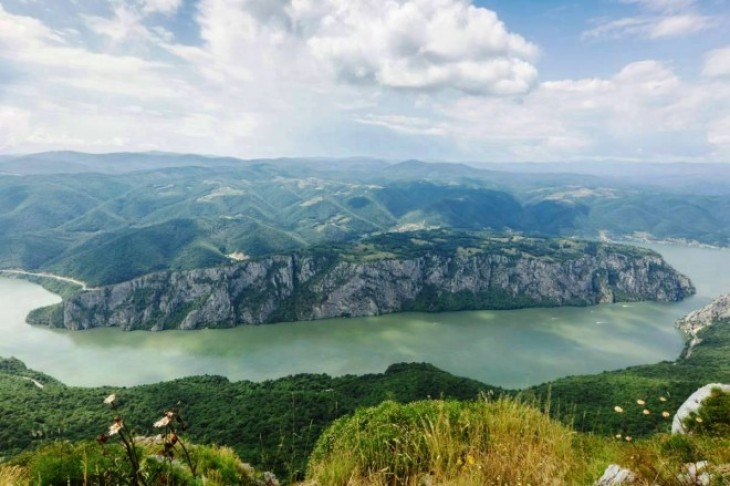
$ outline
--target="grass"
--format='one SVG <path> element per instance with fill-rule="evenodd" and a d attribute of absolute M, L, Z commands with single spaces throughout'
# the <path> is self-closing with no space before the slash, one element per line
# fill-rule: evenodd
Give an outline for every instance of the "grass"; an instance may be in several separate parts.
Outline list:
<path fill-rule="evenodd" d="M 129 484 L 129 465 L 125 461 L 124 453 L 119 445 L 103 446 L 89 441 L 74 443 L 58 441 L 46 445 L 35 452 L 17 457 L 8 465 L 0 466 L 0 486 L 95 485 L 99 486 Z M 192 459 L 199 467 L 195 475 L 176 458 L 168 459 L 161 455 L 161 445 L 156 444 L 150 437 L 137 442 L 142 465 L 140 483 L 150 486 L 165 485 L 196 486 L 200 485 L 215 486 L 262 486 L 266 484 L 265 475 L 243 462 L 233 450 L 227 447 L 195 445 L 190 448 Z"/>
<path fill-rule="evenodd" d="M 706 460 L 715 485 L 730 480 L 730 438 L 704 435 L 680 436 L 657 434 L 636 441 L 581 433 L 550 417 L 550 413 L 522 400 L 502 397 L 495 400 L 481 400 L 469 402 L 443 401 L 423 401 L 404 405 L 388 402 L 377 407 L 360 410 L 351 417 L 338 420 L 322 435 L 311 457 L 307 484 L 322 486 L 348 485 L 409 486 L 432 484 L 460 486 L 495 485 L 578 485 L 593 484 L 610 464 L 618 464 L 634 472 L 640 485 L 681 485 L 694 484 L 680 479 L 687 471 L 687 464 Z"/>
<path fill-rule="evenodd" d="M 436 484 L 488 484 L 493 481 L 509 484 L 566 484 L 576 467 L 577 458 L 573 451 L 574 435 L 571 429 L 551 419 L 545 414 L 516 400 L 503 398 L 493 401 L 482 400 L 471 402 L 441 401 L 423 401 L 405 405 L 386 402 L 377 407 L 358 411 L 353 417 L 338 420 L 321 437 L 312 455 L 309 476 L 319 485 L 360 484 L 390 484 L 417 485 L 428 479 Z"/>

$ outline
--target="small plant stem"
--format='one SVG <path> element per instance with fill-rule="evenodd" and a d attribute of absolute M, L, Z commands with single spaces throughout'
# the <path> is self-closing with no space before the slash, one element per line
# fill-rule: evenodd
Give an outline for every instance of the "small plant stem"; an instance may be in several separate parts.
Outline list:
<path fill-rule="evenodd" d="M 134 445 L 134 441 L 130 434 L 129 440 L 124 433 L 125 432 L 124 428 L 119 432 L 120 437 L 124 443 L 125 449 L 127 450 L 127 454 L 130 459 L 132 466 L 133 472 L 132 470 L 131 480 L 132 486 L 138 486 L 140 478 L 139 471 L 140 467 L 139 462 Z M 143 479 L 141 484 L 146 484 Z"/>
<path fill-rule="evenodd" d="M 187 449 L 184 444 L 182 440 L 181 440 L 178 435 L 178 441 L 177 441 L 180 445 L 184 453 L 189 467 L 193 475 L 193 476 L 197 476 L 196 471 L 195 465 L 193 464 Z"/>

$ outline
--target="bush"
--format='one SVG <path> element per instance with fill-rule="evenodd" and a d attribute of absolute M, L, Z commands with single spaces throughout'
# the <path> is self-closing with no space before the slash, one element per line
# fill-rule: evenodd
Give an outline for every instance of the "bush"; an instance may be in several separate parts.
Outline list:
<path fill-rule="evenodd" d="M 703 401 L 702 405 L 698 412 L 690 415 L 685 421 L 685 426 L 689 433 L 693 433 L 718 437 L 730 437 L 730 393 L 726 393 L 718 388 L 714 388 L 709 397 Z"/>

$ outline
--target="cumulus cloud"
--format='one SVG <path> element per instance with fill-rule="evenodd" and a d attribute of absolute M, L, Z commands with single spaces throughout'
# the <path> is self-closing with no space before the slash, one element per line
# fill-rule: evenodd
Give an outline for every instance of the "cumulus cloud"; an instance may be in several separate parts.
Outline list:
<path fill-rule="evenodd" d="M 711 77 L 730 76 L 730 46 L 729 46 L 711 51 L 705 56 L 703 71 L 702 70 L 703 75 Z"/>
<path fill-rule="evenodd" d="M 143 0 L 115 0 L 109 9 L 86 10 L 71 26 L 19 14 L 23 9 L 4 9 L 0 0 L 0 63 L 6 76 L 0 77 L 0 150 L 5 152 L 68 149 L 104 151 L 125 150 L 158 150 L 224 154 L 248 157 L 312 155 L 441 156 L 488 160 L 584 160 L 594 157 L 653 160 L 718 160 L 730 154 L 727 138 L 730 108 L 730 46 L 708 52 L 701 67 L 702 77 L 685 76 L 692 66 L 650 60 L 628 63 L 610 75 L 538 81 L 535 66 L 539 48 L 505 26 L 494 13 L 467 0 L 200 0 L 190 21 L 197 24 L 201 41 L 184 45 L 167 29 L 176 2 L 158 2 L 152 11 Z M 670 18 L 699 13 L 697 2 L 676 0 L 623 0 L 654 20 L 651 27 L 666 32 L 688 28 L 671 26 Z M 646 23 L 620 18 L 624 30 L 635 26 L 638 35 L 650 36 Z"/>
<path fill-rule="evenodd" d="M 533 64 L 537 56 L 538 48 L 517 34 L 510 33 L 494 12 L 473 5 L 465 0 L 324 0 L 316 2 L 307 0 L 204 0 L 200 6 L 201 35 L 208 45 L 202 49 L 174 51 L 189 59 L 208 60 L 212 73 L 247 77 L 245 68 L 230 67 L 244 65 L 266 68 L 270 61 L 285 56 L 293 60 L 309 74 L 326 69 L 340 82 L 355 85 L 369 85 L 402 90 L 420 91 L 452 89 L 470 93 L 503 95 L 526 92 L 537 78 L 537 71 Z"/>
<path fill-rule="evenodd" d="M 709 29 L 717 25 L 717 21 L 710 16 L 700 13 L 694 0 L 618 0 L 622 3 L 636 5 L 644 12 L 639 15 L 610 20 L 603 20 L 595 27 L 582 33 L 584 39 L 618 38 L 630 36 L 636 36 L 651 39 L 659 39 L 685 36 Z"/>
<path fill-rule="evenodd" d="M 730 108 L 730 85 L 716 84 L 711 86 L 683 81 L 668 64 L 652 60 L 627 64 L 612 76 L 604 78 L 568 79 L 540 83 L 535 89 L 519 100 L 463 97 L 454 103 L 441 106 L 441 115 L 447 117 L 448 122 L 439 121 L 437 125 L 471 151 L 480 151 L 491 160 L 529 160 L 584 159 L 598 157 L 659 161 L 692 159 L 701 154 L 706 156 L 714 151 L 708 143 L 719 144 L 727 139 L 723 134 L 727 121 L 717 122 Z"/>

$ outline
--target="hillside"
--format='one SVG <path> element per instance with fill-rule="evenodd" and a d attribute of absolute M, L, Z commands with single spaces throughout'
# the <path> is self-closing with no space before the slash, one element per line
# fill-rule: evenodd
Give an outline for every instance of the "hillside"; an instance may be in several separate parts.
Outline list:
<path fill-rule="evenodd" d="M 126 330 L 194 329 L 277 322 L 367 316 L 406 311 L 451 311 L 481 309 L 510 309 L 527 307 L 582 306 L 608 302 L 649 300 L 677 301 L 695 293 L 692 284 L 652 251 L 624 246 L 567 240 L 515 237 L 484 237 L 436 230 L 436 232 L 385 234 L 348 245 L 314 247 L 291 254 L 260 258 L 222 266 L 194 270 L 154 273 L 119 284 L 80 293 L 53 307 L 30 313 L 30 323 L 75 329 L 116 326 Z"/>
<path fill-rule="evenodd" d="M 629 434 L 637 438 L 666 430 L 667 422 L 659 412 L 665 410 L 674 413 L 684 399 L 698 388 L 710 382 L 730 382 L 730 321 L 720 321 L 698 332 L 702 340 L 690 356 L 667 362 L 592 375 L 568 377 L 518 392 L 501 390 L 469 379 L 459 378 L 428 365 L 392 365 L 384 374 L 333 378 L 323 375 L 299 375 L 261 383 L 243 382 L 232 383 L 225 378 L 212 376 L 186 378 L 163 383 L 121 389 L 68 387 L 48 376 L 27 369 L 17 359 L 0 361 L 0 410 L 9 411 L 0 415 L 0 455 L 7 456 L 56 438 L 76 440 L 88 439 L 99 432 L 98 422 L 109 412 L 100 404 L 103 398 L 114 391 L 121 397 L 121 411 L 135 424 L 146 424 L 149 418 L 178 403 L 190 423 L 189 435 L 198 443 L 229 444 L 247 460 L 265 469 L 273 469 L 282 477 L 302 477 L 307 460 L 322 431 L 335 419 L 352 413 L 358 408 L 375 405 L 387 400 L 402 402 L 438 397 L 471 400 L 480 395 L 519 395 L 528 400 L 549 401 L 554 415 L 580 431 L 602 435 Z M 614 413 L 616 404 L 633 411 L 637 399 L 645 400 L 652 413 Z M 153 430 L 141 426 L 140 433 L 149 433 Z M 658 397 L 667 397 L 667 402 L 660 402 Z M 41 389 L 32 379 L 45 386 Z"/>
<path fill-rule="evenodd" d="M 349 414 L 361 407 L 375 405 L 385 400 L 406 402 L 434 397 L 473 399 L 483 392 L 501 393 L 499 389 L 468 379 L 456 377 L 428 365 L 394 365 L 382 374 L 334 378 L 324 375 L 298 375 L 271 381 L 233 383 L 222 377 L 208 376 L 186 378 L 163 383 L 122 389 L 69 387 L 43 374 L 29 370 L 17 360 L 0 360 L 0 409 L 11 413 L 0 413 L 0 457 L 12 455 L 54 439 L 83 440 L 92 438 L 104 430 L 109 412 L 101 401 L 112 392 L 120 398 L 119 411 L 131 423 L 138 424 L 137 434 L 153 434 L 150 417 L 155 417 L 171 407 L 177 406 L 190 424 L 189 435 L 195 442 L 231 445 L 246 460 L 286 477 L 303 475 L 308 455 L 324 427 L 336 418 Z M 32 380 L 42 384 L 41 389 Z"/>
<path fill-rule="evenodd" d="M 415 161 L 392 163 L 368 159 L 273 159 L 245 160 L 169 154 L 114 154 L 96 155 L 61 152 L 7 158 L 0 166 L 0 268 L 52 271 L 97 285 L 116 283 L 159 270 L 188 269 L 231 261 L 230 255 L 264 256 L 324 243 L 350 241 L 381 232 L 439 227 L 548 236 L 608 236 L 618 239 L 640 233 L 643 238 L 682 239 L 715 245 L 729 245 L 729 192 L 642 186 L 634 179 L 601 174 L 507 172 L 508 167 L 492 171 L 458 164 L 438 164 Z M 708 187 L 714 182 L 703 176 Z"/>

